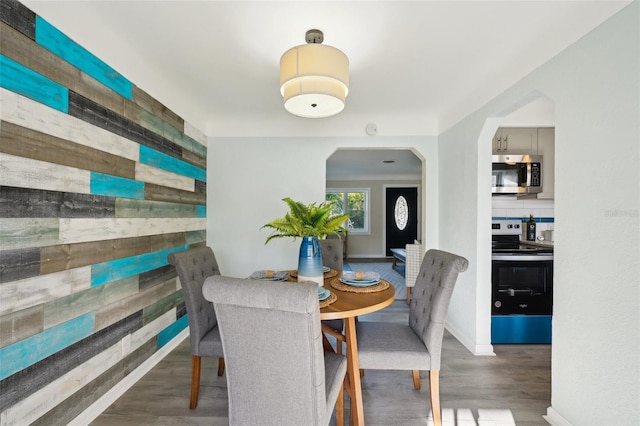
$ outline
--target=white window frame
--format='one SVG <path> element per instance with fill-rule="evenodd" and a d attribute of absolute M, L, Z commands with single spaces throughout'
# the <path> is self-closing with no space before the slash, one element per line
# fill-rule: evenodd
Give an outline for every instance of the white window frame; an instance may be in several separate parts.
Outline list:
<path fill-rule="evenodd" d="M 370 235 L 370 202 L 371 188 L 327 188 L 325 193 L 344 193 L 345 195 L 343 198 L 343 211 L 347 212 L 347 193 L 365 193 L 364 220 L 364 229 L 349 229 L 345 223 L 345 227 L 350 234 Z"/>

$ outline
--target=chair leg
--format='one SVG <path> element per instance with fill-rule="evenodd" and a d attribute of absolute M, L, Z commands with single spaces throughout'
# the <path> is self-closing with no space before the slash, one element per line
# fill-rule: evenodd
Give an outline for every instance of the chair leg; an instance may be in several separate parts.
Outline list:
<path fill-rule="evenodd" d="M 195 409 L 198 404 L 199 393 L 200 379 L 201 361 L 201 357 L 199 356 L 192 355 L 192 367 L 191 388 L 190 405 L 190 409 Z"/>
<path fill-rule="evenodd" d="M 431 370 L 429 373 L 430 390 L 430 394 L 431 406 L 432 414 L 435 426 L 441 426 L 441 410 L 440 406 L 439 383 L 439 371 L 435 371 Z"/>
<path fill-rule="evenodd" d="M 421 389 L 420 374 L 419 370 L 412 370 L 413 379 L 414 387 L 416 390 L 420 390 Z"/>
<path fill-rule="evenodd" d="M 225 367 L 224 358 L 219 358 L 218 367 L 218 376 L 223 376 Z"/>
<path fill-rule="evenodd" d="M 344 426 L 344 382 L 342 386 L 338 395 L 337 400 L 335 405 L 336 419 L 336 426 Z"/>
<path fill-rule="evenodd" d="M 407 305 L 410 305 L 411 295 L 411 287 L 406 287 L 406 301 Z"/>

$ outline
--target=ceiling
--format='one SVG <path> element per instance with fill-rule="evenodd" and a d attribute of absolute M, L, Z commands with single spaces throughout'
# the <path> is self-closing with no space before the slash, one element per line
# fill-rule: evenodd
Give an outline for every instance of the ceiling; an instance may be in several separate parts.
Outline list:
<path fill-rule="evenodd" d="M 437 135 L 500 93 L 628 4 L 631 0 L 569 1 L 294 1 L 109 1 L 85 0 L 79 1 L 23 0 L 24 4 L 208 135 L 216 137 L 321 136 L 365 136 L 365 126 L 375 122 L 380 136 Z M 325 43 L 341 49 L 350 59 L 350 89 L 345 109 L 340 115 L 324 119 L 304 119 L 290 115 L 284 110 L 279 90 L 279 58 L 288 48 L 304 43 L 305 32 L 313 27 L 324 31 Z"/>

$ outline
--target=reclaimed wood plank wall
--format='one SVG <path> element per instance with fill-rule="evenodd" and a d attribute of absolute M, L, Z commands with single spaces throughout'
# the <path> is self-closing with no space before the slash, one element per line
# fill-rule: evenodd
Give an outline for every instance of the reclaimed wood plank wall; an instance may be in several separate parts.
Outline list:
<path fill-rule="evenodd" d="M 202 133 L 18 1 L 2 0 L 0 7 L 0 349 L 0 421 L 1 425 L 66 424 L 188 326 L 182 293 L 174 268 L 166 263 L 168 253 L 206 244 L 206 139 Z"/>

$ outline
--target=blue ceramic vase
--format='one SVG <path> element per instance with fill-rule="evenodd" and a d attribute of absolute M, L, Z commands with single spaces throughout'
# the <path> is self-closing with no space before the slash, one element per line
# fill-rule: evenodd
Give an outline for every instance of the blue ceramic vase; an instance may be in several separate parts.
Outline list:
<path fill-rule="evenodd" d="M 311 281 L 318 283 L 319 286 L 323 286 L 323 266 L 321 249 L 318 237 L 312 236 L 307 236 L 302 238 L 302 241 L 300 246 L 297 278 L 298 282 Z"/>

